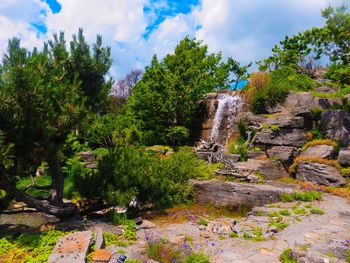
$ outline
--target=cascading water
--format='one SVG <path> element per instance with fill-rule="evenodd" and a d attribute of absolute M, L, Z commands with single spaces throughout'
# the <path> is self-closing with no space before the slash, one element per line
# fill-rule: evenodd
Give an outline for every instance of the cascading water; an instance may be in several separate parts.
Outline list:
<path fill-rule="evenodd" d="M 210 140 L 214 142 L 222 142 L 222 138 L 220 138 L 220 129 L 222 129 L 223 123 L 224 122 L 228 123 L 232 123 L 232 120 L 237 114 L 241 108 L 242 104 L 242 100 L 240 96 L 238 95 L 234 95 L 232 96 L 228 94 L 222 93 L 224 94 L 219 94 L 217 98 L 218 102 L 218 106 L 216 111 L 210 136 Z M 227 138 L 230 136 L 230 132 L 229 127 L 225 127 L 227 128 L 227 133 L 225 137 Z"/>

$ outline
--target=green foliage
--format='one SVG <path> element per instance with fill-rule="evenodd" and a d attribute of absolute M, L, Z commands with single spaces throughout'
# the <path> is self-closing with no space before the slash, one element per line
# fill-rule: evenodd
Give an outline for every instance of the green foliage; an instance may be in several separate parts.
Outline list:
<path fill-rule="evenodd" d="M 166 132 L 167 142 L 171 145 L 176 146 L 185 144 L 185 143 L 189 138 L 190 134 L 189 129 L 183 126 L 174 126 L 176 127 L 171 127 L 166 130 Z"/>
<path fill-rule="evenodd" d="M 172 135 L 176 134 L 176 141 L 177 143 L 180 135 L 181 142 L 188 136 L 184 129 L 172 129 L 178 126 L 191 130 L 194 118 L 198 105 L 197 103 L 204 94 L 222 88 L 228 87 L 230 83 L 229 74 L 231 69 L 229 63 L 221 62 L 221 54 L 208 54 L 207 46 L 202 44 L 202 42 L 186 37 L 176 47 L 173 54 L 169 54 L 160 62 L 155 55 L 150 65 L 146 67 L 145 71 L 141 79 L 135 86 L 132 93 L 127 102 L 127 113 L 133 125 L 134 123 L 140 132 L 142 143 L 147 145 L 172 143 Z M 170 142 L 168 135 L 170 132 Z"/>
<path fill-rule="evenodd" d="M 8 181 L 14 185 L 16 180 L 15 175 L 25 176 L 33 175 L 43 161 L 47 161 L 53 176 L 58 182 L 63 182 L 63 176 L 60 172 L 60 166 L 59 154 L 68 137 L 73 131 L 77 131 L 79 126 L 84 120 L 88 114 L 102 113 L 108 103 L 108 94 L 112 82 L 106 80 L 106 75 L 111 65 L 110 52 L 109 48 L 102 47 L 102 40 L 99 35 L 92 49 L 84 39 L 82 30 L 72 38 L 68 51 L 63 33 L 54 36 L 44 47 L 42 51 L 35 49 L 31 52 L 20 46 L 20 40 L 15 38 L 9 41 L 7 53 L 3 56 L 0 74 L 0 128 L 6 135 L 4 145 L 13 145 L 13 160 L 15 165 L 5 175 Z M 58 204 L 62 202 L 63 183 L 53 183 L 55 193 L 53 203 Z"/>
<path fill-rule="evenodd" d="M 280 200 L 283 202 L 290 202 L 294 201 L 294 198 L 292 194 L 286 193 L 281 193 L 279 196 Z"/>
<path fill-rule="evenodd" d="M 206 219 L 200 218 L 196 221 L 197 224 L 205 226 L 208 226 L 208 221 L 204 220 Z"/>
<path fill-rule="evenodd" d="M 312 202 L 316 200 L 320 201 L 321 199 L 322 201 L 322 193 L 317 191 L 311 190 L 309 191 L 295 192 L 291 194 L 287 193 L 281 193 L 279 196 L 280 200 L 283 202 L 301 201 L 304 202 Z"/>
<path fill-rule="evenodd" d="M 281 210 L 279 212 L 280 215 L 285 216 L 290 216 L 291 214 L 289 210 L 285 209 Z"/>
<path fill-rule="evenodd" d="M 65 233 L 60 231 L 54 230 L 49 230 L 51 231 L 46 231 L 39 234 L 22 234 L 17 237 L 8 236 L 0 239 L 0 259 L 4 262 L 32 263 L 41 263 L 47 262 L 48 258 L 52 251 L 59 237 L 64 235 Z"/>
<path fill-rule="evenodd" d="M 297 259 L 296 259 L 292 250 L 291 249 L 287 249 L 283 251 L 279 258 L 282 263 L 297 263 Z"/>
<path fill-rule="evenodd" d="M 280 127 L 277 125 L 271 125 L 271 130 L 274 132 L 279 132 L 280 131 Z"/>
<path fill-rule="evenodd" d="M 325 76 L 325 77 L 330 79 L 336 82 L 339 82 L 342 86 L 349 85 L 350 85 L 350 66 L 348 65 L 344 65 L 340 63 L 332 63 L 328 68 L 327 72 Z"/>
<path fill-rule="evenodd" d="M 293 209 L 293 212 L 297 215 L 306 215 L 307 213 L 306 209 L 304 208 L 297 207 Z"/>
<path fill-rule="evenodd" d="M 113 245 L 123 247 L 127 247 L 129 244 L 129 242 L 121 239 L 119 236 L 111 232 L 106 231 L 103 233 L 103 237 L 105 244 L 107 247 Z"/>
<path fill-rule="evenodd" d="M 323 210 L 319 208 L 315 207 L 316 208 L 312 208 L 310 211 L 311 214 L 315 214 L 322 215 L 325 213 L 324 210 Z"/>
<path fill-rule="evenodd" d="M 340 171 L 341 175 L 345 177 L 350 177 L 350 167 L 346 167 L 348 168 L 341 168 Z"/>
<path fill-rule="evenodd" d="M 142 263 L 142 261 L 141 260 L 133 259 L 126 259 L 125 263 Z"/>
<path fill-rule="evenodd" d="M 238 233 L 234 232 L 230 232 L 229 235 L 230 238 L 238 238 L 239 237 Z"/>
<path fill-rule="evenodd" d="M 184 147 L 165 158 L 162 156 L 149 156 L 139 149 L 131 146 L 123 146 L 121 144 L 110 150 L 110 152 L 102 157 L 97 170 L 88 169 L 83 167 L 78 163 L 70 169 L 75 179 L 75 184 L 81 195 L 91 198 L 101 198 L 111 205 L 128 205 L 132 198 L 136 197 L 141 206 L 146 205 L 165 207 L 180 203 L 185 203 L 190 201 L 192 197 L 192 189 L 188 183 L 188 179 L 203 179 L 211 177 L 217 167 L 197 158 L 193 153 L 191 147 Z M 90 186 L 92 185 L 96 186 L 92 189 Z"/>
<path fill-rule="evenodd" d="M 210 258 L 202 253 L 191 253 L 189 256 L 184 259 L 183 263 L 210 263 Z"/>

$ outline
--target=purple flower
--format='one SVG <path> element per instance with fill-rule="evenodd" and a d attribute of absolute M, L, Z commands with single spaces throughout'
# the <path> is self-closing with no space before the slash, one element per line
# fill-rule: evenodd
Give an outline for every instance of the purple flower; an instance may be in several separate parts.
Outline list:
<path fill-rule="evenodd" d="M 210 244 L 213 246 L 215 246 L 215 243 Z"/>
<path fill-rule="evenodd" d="M 172 262 L 176 262 L 176 258 L 172 258 Z"/>
<path fill-rule="evenodd" d="M 290 252 L 290 257 L 294 258 L 292 257 L 294 257 L 294 253 L 292 252 Z"/>
<path fill-rule="evenodd" d="M 219 251 L 222 253 L 225 251 L 223 250 Z"/>
<path fill-rule="evenodd" d="M 349 240 L 345 240 L 346 243 L 350 243 L 350 241 Z"/>
<path fill-rule="evenodd" d="M 345 244 L 345 247 L 349 247 L 349 244 Z"/>

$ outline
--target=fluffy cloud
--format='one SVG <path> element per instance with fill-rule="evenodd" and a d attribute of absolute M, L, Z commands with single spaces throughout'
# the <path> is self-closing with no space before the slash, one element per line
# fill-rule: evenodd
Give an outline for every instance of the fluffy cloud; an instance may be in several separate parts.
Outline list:
<path fill-rule="evenodd" d="M 147 25 L 146 19 L 143 12 L 143 8 L 146 4 L 146 0 L 121 0 L 117 1 L 113 0 L 88 0 L 58 0 L 62 7 L 61 11 L 59 13 L 55 14 L 51 12 L 47 15 L 46 21 L 47 29 L 51 32 L 57 32 L 61 30 L 65 31 L 67 36 L 70 36 L 75 33 L 79 27 L 83 28 L 88 39 L 94 38 L 96 34 L 100 34 L 109 39 L 116 41 L 127 43 L 134 42 L 140 39 Z"/>
<path fill-rule="evenodd" d="M 329 4 L 338 5 L 344 0 L 235 0 L 203 0 L 199 2 L 195 0 L 181 2 L 181 7 L 178 1 L 166 0 L 57 0 L 61 6 L 60 12 L 53 12 L 43 0 L 0 0 L 0 45 L 3 52 L 8 39 L 13 36 L 17 36 L 21 38 L 24 45 L 28 47 L 41 46 L 43 41 L 56 32 L 65 31 L 67 38 L 76 33 L 78 28 L 82 27 L 89 42 L 94 41 L 97 34 L 102 34 L 105 44 L 112 47 L 112 55 L 114 62 L 110 73 L 116 78 L 121 77 L 133 68 L 142 68 L 148 64 L 154 53 L 161 57 L 170 52 L 185 35 L 195 36 L 207 43 L 211 51 L 222 51 L 225 57 L 231 56 L 243 63 L 259 60 L 269 55 L 272 46 L 284 37 L 323 23 L 320 10 Z M 47 31 L 38 31 L 34 25 L 44 26 Z"/>
<path fill-rule="evenodd" d="M 44 13 L 47 9 L 46 5 L 38 0 L 28 0 L 24 1 L 18 0 L 2 0 L 0 3 L 0 53 L 2 53 L 6 50 L 7 44 L 9 39 L 13 37 L 18 37 L 21 39 L 22 45 L 27 47 L 32 48 L 36 46 L 42 46 L 43 37 L 38 36 L 36 29 L 32 24 L 40 24 L 44 17 Z"/>

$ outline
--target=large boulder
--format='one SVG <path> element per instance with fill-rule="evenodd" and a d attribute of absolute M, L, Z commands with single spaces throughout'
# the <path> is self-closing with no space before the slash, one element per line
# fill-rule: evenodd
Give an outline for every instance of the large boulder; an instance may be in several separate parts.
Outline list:
<path fill-rule="evenodd" d="M 341 164 L 345 166 L 350 166 L 350 150 L 346 149 L 342 149 L 339 151 L 338 162 Z"/>
<path fill-rule="evenodd" d="M 329 165 L 308 161 L 302 161 L 297 165 L 296 172 L 296 178 L 300 180 L 307 181 L 320 185 L 331 186 L 339 187 L 345 185 L 346 181 L 340 174 L 338 170 L 334 167 Z"/>
<path fill-rule="evenodd" d="M 299 153 L 298 148 L 289 146 L 272 146 L 271 148 L 267 150 L 267 154 L 269 158 L 272 158 L 280 160 L 284 165 L 290 165 L 292 164 L 294 159 L 298 154 Z"/>
<path fill-rule="evenodd" d="M 287 115 L 283 115 L 285 116 L 280 116 L 276 118 L 267 118 L 264 124 L 271 125 L 276 125 L 280 128 L 298 128 L 300 129 L 304 127 L 304 119 L 303 117 L 299 117 Z"/>
<path fill-rule="evenodd" d="M 326 137 L 332 139 L 340 141 L 345 146 L 349 145 L 350 141 L 350 112 L 349 112 L 345 110 L 330 110 L 323 113 L 322 114 L 322 130 Z"/>
<path fill-rule="evenodd" d="M 249 207 L 260 206 L 279 201 L 279 194 L 284 191 L 289 192 L 292 190 L 269 185 L 238 183 L 224 181 L 212 180 L 191 180 L 190 183 L 194 188 L 196 194 L 196 198 L 199 203 L 204 204 L 211 203 L 216 206 L 230 208 L 234 209 L 240 207 Z"/>
<path fill-rule="evenodd" d="M 311 146 L 307 148 L 302 152 L 300 156 L 302 157 L 315 158 L 324 158 L 331 159 L 335 157 L 336 151 L 334 147 L 335 146 L 329 145 L 324 144 L 322 145 L 317 145 Z"/>
<path fill-rule="evenodd" d="M 273 131 L 270 129 L 263 129 L 257 133 L 255 137 L 254 144 L 262 145 L 277 146 L 275 145 L 284 146 L 290 146 L 299 147 L 303 146 L 307 139 L 306 132 L 302 130 L 298 129 L 280 129 L 280 131 Z"/>
<path fill-rule="evenodd" d="M 271 180 L 275 180 L 289 175 L 287 173 L 280 161 L 267 159 L 265 160 L 249 159 L 245 162 L 239 162 L 235 164 L 235 166 L 238 170 L 240 173 L 248 175 L 252 174 L 253 175 L 259 175 L 264 177 L 264 179 Z"/>
<path fill-rule="evenodd" d="M 48 260 L 49 263 L 65 263 L 70 262 L 81 263 L 85 263 L 85 259 L 89 248 L 92 237 L 92 231 L 82 231 L 80 232 L 76 232 L 67 236 L 61 237 L 55 246 L 53 251 Z"/>

